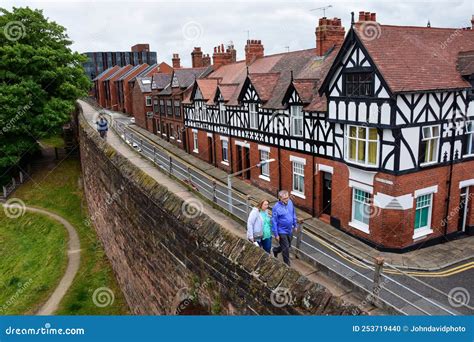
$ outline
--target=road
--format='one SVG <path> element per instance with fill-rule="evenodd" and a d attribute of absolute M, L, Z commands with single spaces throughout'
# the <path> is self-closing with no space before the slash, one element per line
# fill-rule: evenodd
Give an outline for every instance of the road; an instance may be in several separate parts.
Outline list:
<path fill-rule="evenodd" d="M 447 270 L 441 270 L 437 272 L 405 272 L 386 265 L 380 279 L 380 290 L 378 294 L 380 302 L 400 314 L 407 315 L 474 315 L 474 262 L 472 261 L 452 266 Z M 170 155 L 160 147 L 143 136 L 139 136 L 128 128 L 130 119 L 119 114 L 108 111 L 114 120 L 114 128 L 125 142 L 166 172 L 191 185 L 205 197 L 228 211 L 228 191 L 225 184 L 218 182 L 214 185 L 214 179 L 173 156 L 172 164 L 170 169 Z M 337 279 L 342 279 L 351 286 L 357 288 L 360 293 L 366 293 L 368 301 L 374 287 L 374 267 L 355 259 L 343 251 L 330 244 L 308 231 L 303 233 L 301 243 L 298 252 L 308 260 L 317 264 Z M 248 206 L 243 196 L 233 191 L 231 201 L 234 215 L 246 221 Z"/>

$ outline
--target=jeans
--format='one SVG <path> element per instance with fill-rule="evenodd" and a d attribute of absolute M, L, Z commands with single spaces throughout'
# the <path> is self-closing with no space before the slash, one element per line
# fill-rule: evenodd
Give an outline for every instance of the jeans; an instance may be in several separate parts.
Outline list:
<path fill-rule="evenodd" d="M 280 252 L 281 252 L 283 256 L 283 261 L 289 266 L 290 266 L 290 262 L 289 251 L 291 246 L 292 238 L 293 238 L 292 234 L 279 234 L 279 246 L 273 249 L 273 251 L 276 257 Z"/>
<path fill-rule="evenodd" d="M 258 241 L 259 246 L 263 248 L 267 253 L 270 253 L 272 244 L 272 237 L 266 239 L 262 239 Z"/>

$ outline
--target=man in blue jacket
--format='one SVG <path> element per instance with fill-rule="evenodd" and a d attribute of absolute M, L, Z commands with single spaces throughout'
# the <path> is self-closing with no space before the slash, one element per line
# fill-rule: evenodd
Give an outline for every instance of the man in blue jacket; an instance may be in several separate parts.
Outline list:
<path fill-rule="evenodd" d="M 283 190 L 278 193 L 279 200 L 272 210 L 272 232 L 279 244 L 279 246 L 274 248 L 273 253 L 276 258 L 280 252 L 282 253 L 284 262 L 290 267 L 290 263 L 289 250 L 290 249 L 293 236 L 293 232 L 297 230 L 297 220 L 294 206 L 292 202 L 289 198 L 289 194 L 287 190 Z"/>

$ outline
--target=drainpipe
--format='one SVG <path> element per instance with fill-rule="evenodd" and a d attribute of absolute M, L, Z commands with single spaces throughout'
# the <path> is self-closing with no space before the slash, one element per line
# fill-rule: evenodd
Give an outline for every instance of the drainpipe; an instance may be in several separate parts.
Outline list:
<path fill-rule="evenodd" d="M 454 153 L 455 137 L 456 129 L 457 128 L 453 127 L 452 132 L 452 134 L 450 138 L 450 162 L 449 169 L 448 178 L 446 183 L 448 187 L 447 196 L 445 200 L 446 206 L 444 221 L 445 223 L 444 232 L 444 236 L 446 236 L 448 231 L 449 221 L 448 222 L 449 215 L 450 199 L 451 195 L 452 181 L 454 162 Z M 455 103 L 457 103 L 457 96 L 455 93 L 454 102 Z M 453 124 L 455 125 L 455 120 L 453 120 Z M 440 131 L 440 135 L 441 137 L 441 133 Z"/>

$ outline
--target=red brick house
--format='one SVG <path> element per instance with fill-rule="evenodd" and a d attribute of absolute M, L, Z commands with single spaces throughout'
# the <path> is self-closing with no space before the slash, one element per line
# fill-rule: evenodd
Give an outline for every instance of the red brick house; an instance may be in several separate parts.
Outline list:
<path fill-rule="evenodd" d="M 120 69 L 120 67 L 118 66 L 114 66 L 108 69 L 107 69 L 101 73 L 95 78 L 93 80 L 94 84 L 93 93 L 94 91 L 94 96 L 99 104 L 100 106 L 104 107 L 106 106 L 105 93 L 105 87 L 103 81 L 111 75 Z"/>
<path fill-rule="evenodd" d="M 115 86 L 117 94 L 118 105 L 116 110 L 126 113 L 131 113 L 132 108 L 131 97 L 130 95 L 131 91 L 129 81 L 133 79 L 140 74 L 150 67 L 148 64 L 140 64 L 135 66 L 118 78 L 115 82 Z"/>
<path fill-rule="evenodd" d="M 151 92 L 152 77 L 136 77 L 133 88 L 131 97 L 132 101 L 132 112 L 135 119 L 135 123 L 139 126 L 146 129 L 152 133 L 156 133 L 156 129 L 154 126 L 155 121 L 153 119 L 152 90 Z"/>
<path fill-rule="evenodd" d="M 245 60 L 222 64 L 206 77 L 193 82 L 188 102 L 184 107 L 185 124 L 191 153 L 229 172 L 235 172 L 269 159 L 276 160 L 266 166 L 243 173 L 240 177 L 274 194 L 280 189 L 289 190 L 295 203 L 309 212 L 336 227 L 382 250 L 401 252 L 474 233 L 474 119 L 473 75 L 474 30 L 382 25 L 376 22 L 376 13 L 361 12 L 345 37 L 340 19 L 321 18 L 316 29 L 316 48 L 266 56 L 261 41 L 247 40 Z"/>
<path fill-rule="evenodd" d="M 184 125 L 183 106 L 182 102 L 185 97 L 186 93 L 195 80 L 201 77 L 204 77 L 212 71 L 212 67 L 201 67 L 199 68 L 178 68 L 174 70 L 164 88 L 161 88 L 166 80 L 166 76 L 160 76 L 157 74 L 153 76 L 153 81 L 152 92 L 154 108 L 154 117 L 156 130 L 156 134 L 160 135 L 164 139 L 183 149 L 187 150 L 187 143 Z M 174 65 L 179 66 L 175 60 Z"/>
<path fill-rule="evenodd" d="M 118 95 L 117 88 L 115 83 L 121 76 L 125 74 L 129 71 L 134 68 L 132 65 L 127 65 L 120 68 L 109 76 L 105 78 L 102 82 L 104 90 L 105 106 L 104 107 L 113 110 L 118 110 L 119 103 L 118 102 Z"/>

